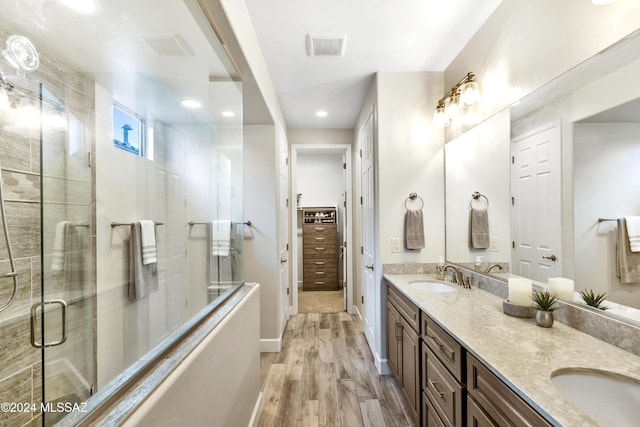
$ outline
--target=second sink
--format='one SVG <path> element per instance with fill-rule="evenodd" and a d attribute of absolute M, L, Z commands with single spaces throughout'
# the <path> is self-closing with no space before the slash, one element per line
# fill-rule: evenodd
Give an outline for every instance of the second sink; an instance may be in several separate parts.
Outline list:
<path fill-rule="evenodd" d="M 457 288 L 446 283 L 441 282 L 437 281 L 423 280 L 410 281 L 408 286 L 416 290 L 421 290 L 431 292 L 439 293 L 443 293 L 454 292 L 458 290 Z"/>

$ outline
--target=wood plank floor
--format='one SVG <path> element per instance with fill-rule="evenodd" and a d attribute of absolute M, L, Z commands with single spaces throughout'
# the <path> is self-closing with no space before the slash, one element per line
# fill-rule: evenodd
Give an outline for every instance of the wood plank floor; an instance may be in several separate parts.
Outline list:
<path fill-rule="evenodd" d="M 263 405 L 259 425 L 264 427 L 313 426 L 342 426 L 347 427 L 370 426 L 414 426 L 405 398 L 392 376 L 378 376 L 373 359 L 357 317 L 344 312 L 334 313 L 317 313 L 299 314 L 290 318 L 284 334 L 281 353 L 261 353 L 261 376 L 263 391 Z"/>

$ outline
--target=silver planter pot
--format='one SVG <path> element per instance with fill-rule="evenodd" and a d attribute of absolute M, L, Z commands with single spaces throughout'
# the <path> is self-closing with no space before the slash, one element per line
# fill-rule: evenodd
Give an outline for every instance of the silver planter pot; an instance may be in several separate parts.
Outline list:
<path fill-rule="evenodd" d="M 553 312 L 554 311 L 548 311 L 536 310 L 535 318 L 537 325 L 543 327 L 548 328 L 552 327 L 554 321 Z"/>

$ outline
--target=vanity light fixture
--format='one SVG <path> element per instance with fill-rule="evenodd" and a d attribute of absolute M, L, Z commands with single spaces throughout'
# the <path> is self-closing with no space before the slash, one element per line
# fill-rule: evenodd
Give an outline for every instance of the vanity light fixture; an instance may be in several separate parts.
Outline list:
<path fill-rule="evenodd" d="M 8 64 L 15 69 L 14 74 L 6 74 L 4 70 L 0 67 L 0 80 L 5 81 L 18 79 L 23 77 L 26 72 L 34 72 L 39 66 L 39 55 L 34 45 L 27 37 L 16 35 L 7 37 L 5 49 L 2 51 L 2 55 Z"/>
<path fill-rule="evenodd" d="M 475 76 L 473 72 L 469 72 L 440 99 L 437 104 L 434 113 L 433 122 L 434 126 L 441 128 L 449 126 L 452 120 L 454 120 L 465 114 L 465 110 L 468 110 L 479 101 L 480 95 L 478 83 L 474 80 Z"/>

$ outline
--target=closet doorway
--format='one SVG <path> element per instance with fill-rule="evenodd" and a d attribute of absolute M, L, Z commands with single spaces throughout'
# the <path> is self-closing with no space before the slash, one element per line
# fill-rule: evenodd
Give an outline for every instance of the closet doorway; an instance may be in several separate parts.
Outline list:
<path fill-rule="evenodd" d="M 351 239 L 352 222 L 351 193 L 351 146 L 344 144 L 291 144 L 291 170 L 292 194 L 295 198 L 291 205 L 292 209 L 292 312 L 327 312 L 346 311 L 353 305 Z"/>

